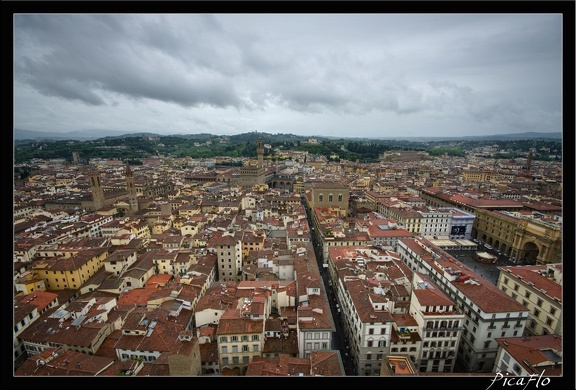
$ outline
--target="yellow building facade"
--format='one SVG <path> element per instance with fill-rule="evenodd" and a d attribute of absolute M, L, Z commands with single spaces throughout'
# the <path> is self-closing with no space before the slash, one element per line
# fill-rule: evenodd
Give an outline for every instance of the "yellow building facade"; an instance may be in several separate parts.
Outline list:
<path fill-rule="evenodd" d="M 47 290 L 78 289 L 99 270 L 103 263 L 102 262 L 109 254 L 108 248 L 99 248 L 97 249 L 82 250 L 81 252 L 63 252 L 63 256 L 57 256 L 36 261 L 32 270 L 35 277 L 44 281 Z"/>
<path fill-rule="evenodd" d="M 562 244 L 562 234 L 560 225 L 540 220 L 536 218 L 523 217 L 511 212 L 496 212 L 487 210 L 477 209 L 472 233 L 472 237 L 490 246 L 496 251 L 510 257 L 512 261 L 519 263 L 536 264 L 546 264 L 562 262 L 561 248 Z"/>

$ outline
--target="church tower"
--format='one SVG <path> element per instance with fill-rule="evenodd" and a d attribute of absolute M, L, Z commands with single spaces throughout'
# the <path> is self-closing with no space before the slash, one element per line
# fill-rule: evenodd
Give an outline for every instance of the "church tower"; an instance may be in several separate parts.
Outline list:
<path fill-rule="evenodd" d="M 261 169 L 263 168 L 263 158 L 264 150 L 263 143 L 262 139 L 258 139 L 257 144 L 257 148 L 258 164 L 258 168 Z"/>
<path fill-rule="evenodd" d="M 264 184 L 265 180 L 265 170 L 264 166 L 263 161 L 264 148 L 262 139 L 258 139 L 257 144 L 258 165 L 257 168 L 257 183 L 260 184 Z"/>
<path fill-rule="evenodd" d="M 80 165 L 79 151 L 73 151 L 72 154 L 73 164 L 76 165 Z"/>
<path fill-rule="evenodd" d="M 533 154 L 533 149 L 530 149 L 529 152 L 527 159 L 527 170 L 530 171 L 532 162 Z"/>
<path fill-rule="evenodd" d="M 103 207 L 104 203 L 104 193 L 103 188 L 101 182 L 101 176 L 99 172 L 95 173 L 91 173 L 87 176 L 89 176 L 89 182 L 91 190 L 93 201 L 93 210 L 97 210 Z"/>
<path fill-rule="evenodd" d="M 129 164 L 127 164 L 125 173 L 126 177 L 128 195 L 129 197 L 130 208 L 132 212 L 134 212 L 138 210 L 138 205 L 136 189 L 134 183 L 134 178 Z"/>

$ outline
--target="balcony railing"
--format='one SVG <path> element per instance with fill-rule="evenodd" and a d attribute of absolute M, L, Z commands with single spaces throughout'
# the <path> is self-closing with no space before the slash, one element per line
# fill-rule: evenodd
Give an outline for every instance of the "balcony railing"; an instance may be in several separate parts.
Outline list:
<path fill-rule="evenodd" d="M 461 326 L 454 327 L 436 327 L 438 328 L 426 327 L 426 326 L 421 329 L 425 332 L 429 331 L 432 332 L 437 332 L 444 331 L 448 332 L 464 330 L 465 328 Z"/>

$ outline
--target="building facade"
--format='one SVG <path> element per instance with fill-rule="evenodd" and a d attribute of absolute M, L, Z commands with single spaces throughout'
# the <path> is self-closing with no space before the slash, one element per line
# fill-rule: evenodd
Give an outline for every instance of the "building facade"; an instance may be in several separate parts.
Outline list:
<path fill-rule="evenodd" d="M 418 330 L 421 335 L 421 342 L 422 350 L 416 365 L 421 372 L 453 372 L 455 367 L 457 353 L 464 326 L 465 316 L 463 312 L 459 311 L 454 303 L 449 297 L 430 281 L 428 277 L 415 271 L 413 278 L 410 312 L 418 324 Z"/>
<path fill-rule="evenodd" d="M 549 264 L 547 265 L 499 267 L 501 272 L 498 281 L 498 287 L 512 298 L 527 308 L 530 318 L 525 330 L 526 335 L 542 335 L 549 334 L 562 335 L 562 268 L 562 264 Z"/>
<path fill-rule="evenodd" d="M 528 310 L 505 294 L 489 281 L 481 277 L 429 241 L 422 238 L 400 240 L 397 251 L 405 264 L 415 272 L 420 272 L 428 276 L 432 282 L 453 300 L 457 309 L 465 314 L 463 335 L 458 351 L 457 358 L 464 362 L 465 369 L 471 372 L 491 372 L 499 346 L 494 341 L 494 337 L 509 337 L 522 335 L 528 318 Z"/>
<path fill-rule="evenodd" d="M 528 264 L 547 264 L 558 263 L 562 261 L 562 233 L 561 224 L 544 221 L 534 216 L 523 216 L 519 213 L 502 211 L 477 210 L 472 236 L 478 240 L 491 246 L 497 251 L 507 256 L 514 262 Z"/>

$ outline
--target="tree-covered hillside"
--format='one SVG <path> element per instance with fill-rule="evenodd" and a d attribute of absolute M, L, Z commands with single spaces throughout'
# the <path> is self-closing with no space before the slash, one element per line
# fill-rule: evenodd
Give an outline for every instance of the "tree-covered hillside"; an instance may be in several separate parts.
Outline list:
<path fill-rule="evenodd" d="M 494 152 L 481 154 L 486 157 L 507 159 L 526 156 L 532 148 L 535 152 L 532 159 L 539 160 L 560 160 L 562 155 L 562 140 L 478 140 L 424 141 L 382 140 L 351 138 L 326 138 L 316 137 L 314 142 L 308 142 L 310 138 L 291 134 L 272 134 L 257 132 L 251 132 L 242 134 L 229 136 L 219 136 L 207 134 L 162 136 L 145 134 L 139 136 L 109 137 L 86 141 L 68 140 L 19 141 L 14 144 L 14 160 L 16 164 L 26 163 L 34 159 L 63 159 L 72 162 L 72 152 L 78 152 L 82 159 L 88 160 L 93 158 L 118 159 L 137 164 L 140 159 L 154 156 L 175 157 L 210 158 L 220 156 L 253 158 L 257 155 L 256 143 L 259 138 L 266 144 L 265 157 L 270 158 L 275 154 L 275 150 L 290 150 L 305 151 L 312 155 L 323 156 L 332 161 L 346 160 L 367 163 L 377 161 L 384 152 L 396 150 L 426 151 L 432 156 L 446 155 L 463 157 L 481 148 L 488 148 Z"/>

